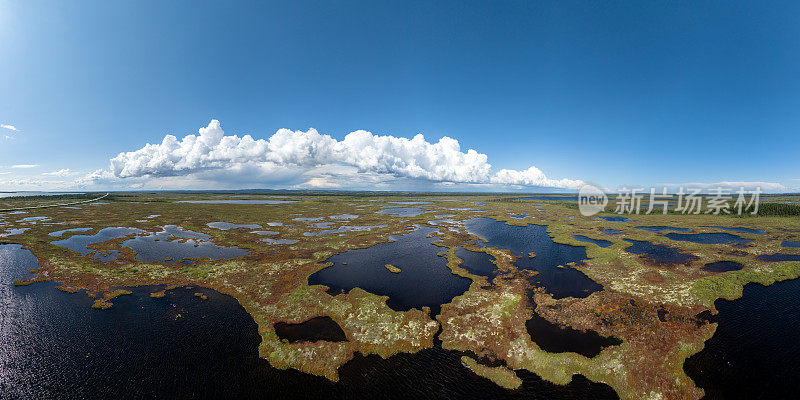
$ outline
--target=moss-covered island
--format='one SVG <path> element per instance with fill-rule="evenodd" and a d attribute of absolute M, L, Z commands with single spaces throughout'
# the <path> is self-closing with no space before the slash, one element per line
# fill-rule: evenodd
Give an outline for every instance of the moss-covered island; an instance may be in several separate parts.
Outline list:
<path fill-rule="evenodd" d="M 714 300 L 739 298 L 746 283 L 770 284 L 800 277 L 800 261 L 773 261 L 775 253 L 800 256 L 800 248 L 781 246 L 784 241 L 800 241 L 800 219 L 796 216 L 758 216 L 657 214 L 628 216 L 631 221 L 621 222 L 582 216 L 573 203 L 562 201 L 525 201 L 506 195 L 373 195 L 361 193 L 303 194 L 119 193 L 92 203 L 0 213 L 0 234 L 0 244 L 17 243 L 32 251 L 41 266 L 31 279 L 15 281 L 16 286 L 56 280 L 62 290 L 95 299 L 92 307 L 114 313 L 114 298 L 131 293 L 131 287 L 157 285 L 150 296 L 160 298 L 177 287 L 209 288 L 233 297 L 253 316 L 262 338 L 258 354 L 276 368 L 291 368 L 337 381 L 339 368 L 359 353 L 387 358 L 400 352 L 413 353 L 433 346 L 437 337 L 444 349 L 460 353 L 465 373 L 476 374 L 512 391 L 522 384 L 517 372 L 525 369 L 555 384 L 568 384 L 576 373 L 611 386 L 622 399 L 697 399 L 704 394 L 682 370 L 685 359 L 701 350 L 717 327 L 704 316 L 716 314 Z M 429 307 L 393 310 L 385 297 L 359 287 L 336 293 L 321 285 L 308 285 L 311 275 L 333 264 L 327 260 L 335 255 L 387 242 L 423 226 L 432 228 L 439 256 L 454 275 L 471 280 L 468 290 L 444 304 L 435 316 Z M 485 217 L 513 226 L 541 225 L 554 243 L 585 248 L 586 258 L 557 267 L 578 271 L 600 289 L 565 297 L 538 283 L 537 271 L 518 267 L 543 255 L 531 250 L 521 255 L 489 243 L 470 232 L 466 221 Z M 284 340 L 276 334 L 275 324 L 302 324 L 319 316 L 334 321 L 347 340 Z M 554 331 L 612 340 L 592 353 L 535 339 L 529 320 L 536 314 Z M 674 249 L 674 259 L 662 260 L 628 251 L 638 240 Z M 670 227 L 692 230 L 686 235 L 728 233 L 740 239 L 699 244 L 671 234 Z M 410 269 L 382 263 L 374 269 L 389 279 L 408 279 Z M 2 199 L 0 209 L 30 207 L 42 199 Z M 729 260 L 742 268 L 721 272 L 705 269 L 704 265 Z M 482 270 L 463 254 L 487 260 Z M 206 292 L 196 291 L 199 299 L 207 299 Z M 411 207 L 422 212 L 396 211 Z M 718 227 L 740 229 L 733 233 Z"/>

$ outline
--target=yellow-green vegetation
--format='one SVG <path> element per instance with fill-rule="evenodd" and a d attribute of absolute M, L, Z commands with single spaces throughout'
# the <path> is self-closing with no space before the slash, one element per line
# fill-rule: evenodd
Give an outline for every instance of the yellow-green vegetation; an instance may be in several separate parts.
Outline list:
<path fill-rule="evenodd" d="M 401 271 L 401 269 L 391 264 L 386 264 L 385 267 L 388 270 L 393 273 L 400 273 Z"/>
<path fill-rule="evenodd" d="M 41 266 L 31 279 L 14 281 L 15 286 L 54 279 L 62 290 L 95 297 L 94 308 L 110 308 L 114 297 L 132 293 L 126 287 L 161 285 L 150 297 L 164 297 L 164 290 L 193 286 L 208 288 L 234 297 L 254 318 L 262 339 L 258 354 L 276 368 L 291 368 L 337 381 L 339 368 L 353 358 L 355 352 L 389 357 L 400 352 L 413 353 L 432 346 L 437 330 L 443 347 L 497 362 L 501 367 L 488 367 L 469 357 L 461 358 L 466 367 L 506 388 L 519 387 L 520 382 L 514 371 L 526 369 L 553 383 L 567 384 L 575 373 L 612 386 L 623 399 L 694 399 L 703 395 L 681 368 L 686 358 L 700 351 L 717 326 L 695 317 L 703 311 L 716 312 L 714 300 L 739 298 L 746 283 L 767 284 L 800 276 L 800 262 L 763 262 L 758 256 L 779 253 L 800 255 L 800 249 L 780 247 L 783 240 L 800 241 L 800 218 L 784 213 L 749 218 L 726 215 L 631 215 L 632 222 L 610 222 L 580 215 L 574 203 L 554 201 L 525 201 L 502 195 L 377 195 L 365 193 L 314 195 L 290 194 L 288 198 L 259 194 L 240 194 L 236 199 L 261 200 L 292 200 L 297 202 L 271 205 L 180 203 L 176 201 L 231 199 L 228 194 L 111 193 L 100 205 L 35 209 L 23 215 L 0 214 L 7 228 L 29 228 L 21 233 L 0 239 L 4 243 L 20 243 L 33 252 Z M 409 232 L 421 224 L 438 228 L 436 244 L 452 273 L 474 280 L 468 291 L 442 306 L 441 315 L 431 316 L 429 310 L 396 311 L 386 305 L 386 298 L 357 288 L 343 294 L 330 295 L 323 286 L 309 286 L 308 276 L 332 264 L 327 261 L 332 255 L 389 241 L 391 236 Z M 515 257 L 508 250 L 489 247 L 468 233 L 462 221 L 483 216 L 514 225 L 543 224 L 555 242 L 585 247 L 589 259 L 582 264 L 561 266 L 578 269 L 605 289 L 584 298 L 555 299 L 543 288 L 532 288 L 529 279 L 535 272 L 518 270 L 513 264 Z M 167 224 L 211 236 L 214 244 L 247 249 L 248 255 L 230 260 L 192 260 L 188 262 L 139 262 L 131 249 L 120 245 L 127 237 L 91 244 L 87 256 L 52 244 L 54 240 L 95 233 L 104 227 L 130 227 L 158 233 Z M 590 358 L 576 353 L 553 353 L 542 350 L 526 331 L 525 323 L 534 311 L 554 324 L 620 338 L 622 345 L 606 347 L 599 355 Z M 344 330 L 347 342 L 282 342 L 273 329 L 276 322 L 297 323 L 327 315 Z M 759 228 L 767 234 L 736 233 L 752 241 L 742 246 L 680 242 L 636 226 L 668 226 L 692 229 L 693 233 L 721 232 L 712 226 Z M 656 265 L 641 256 L 624 251 L 630 244 L 622 239 L 642 240 L 675 248 L 695 257 L 684 264 Z M 458 247 L 491 255 L 498 270 L 493 280 L 470 273 L 455 254 Z M 376 212 L 410 199 L 428 202 L 414 206 L 427 211 L 415 217 L 397 216 Z M 720 260 L 735 261 L 745 266 L 742 270 L 720 273 L 702 270 L 704 264 Z M 262 237 L 251 229 L 213 229 L 209 223 L 256 224 L 277 234 Z M 43 199 L 3 199 L 0 209 L 34 206 Z M 572 238 L 575 234 L 613 242 L 606 248 Z M 56 239 L 49 233 L 72 228 L 93 228 L 87 232 L 66 232 Z M 93 256 L 114 251 L 120 254 L 106 263 Z M 335 230 L 347 226 L 370 227 L 319 234 L 324 229 Z M 49 217 L 44 221 L 20 222 L 30 216 Z M 618 236 L 601 233 L 604 227 L 619 230 Z M 358 216 L 353 219 L 330 218 L 344 213 Z M 386 269 L 398 274 L 402 270 L 387 263 Z M 314 226 L 325 221 L 326 229 Z"/>
<path fill-rule="evenodd" d="M 476 374 L 490 380 L 496 384 L 507 389 L 517 389 L 522 385 L 522 381 L 515 373 L 515 372 L 505 367 L 490 367 L 480 364 L 475 360 L 468 356 L 462 356 L 461 361 L 464 366 L 468 368 Z"/>

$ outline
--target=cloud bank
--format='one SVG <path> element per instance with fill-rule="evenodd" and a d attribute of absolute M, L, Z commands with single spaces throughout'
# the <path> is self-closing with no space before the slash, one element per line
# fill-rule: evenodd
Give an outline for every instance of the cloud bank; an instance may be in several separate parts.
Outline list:
<path fill-rule="evenodd" d="M 383 185 L 406 186 L 422 182 L 433 186 L 457 184 L 563 188 L 576 190 L 583 182 L 579 180 L 549 178 L 540 170 L 533 166 L 523 171 L 504 169 L 494 172 L 486 155 L 471 149 L 463 152 L 457 140 L 445 136 L 435 143 L 428 142 L 421 133 L 410 139 L 384 135 L 377 135 L 361 130 L 349 133 L 341 141 L 312 129 L 304 132 L 281 129 L 267 139 L 256 139 L 250 136 L 225 135 L 218 120 L 212 120 L 207 127 L 200 128 L 197 135 L 187 135 L 181 139 L 167 134 L 159 144 L 148 144 L 138 150 L 122 153 L 111 159 L 109 169 L 96 171 L 81 179 L 85 183 L 107 180 L 153 179 L 174 183 L 193 181 L 214 181 L 228 183 L 274 185 L 327 188 L 364 186 L 379 188 Z"/>

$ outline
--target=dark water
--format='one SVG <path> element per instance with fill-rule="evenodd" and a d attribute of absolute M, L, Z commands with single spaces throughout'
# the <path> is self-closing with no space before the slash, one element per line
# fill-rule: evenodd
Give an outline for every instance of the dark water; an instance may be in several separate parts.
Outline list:
<path fill-rule="evenodd" d="M 511 218 L 518 219 L 522 219 L 526 217 L 530 213 L 522 213 L 520 214 L 512 215 Z"/>
<path fill-rule="evenodd" d="M 459 265 L 471 273 L 477 275 L 487 277 L 489 282 L 492 282 L 498 270 L 496 264 L 492 263 L 496 258 L 484 252 L 473 252 L 459 247 L 454 254 L 464 261 Z"/>
<path fill-rule="evenodd" d="M 800 241 L 790 241 L 786 240 L 781 243 L 781 246 L 784 247 L 800 248 Z"/>
<path fill-rule="evenodd" d="M 769 255 L 760 255 L 756 258 L 762 261 L 773 262 L 800 261 L 800 255 L 789 254 L 779 253 Z"/>
<path fill-rule="evenodd" d="M 329 287 L 328 293 L 334 295 L 358 287 L 375 294 L 389 296 L 387 303 L 393 310 L 406 311 L 415 308 L 430 307 L 433 314 L 438 314 L 441 304 L 448 303 L 456 296 L 463 294 L 469 287 L 472 280 L 454 274 L 446 265 L 446 258 L 437 255 L 445 249 L 431 244 L 435 239 L 426 236 L 438 230 L 435 228 L 421 227 L 414 231 L 404 235 L 390 236 L 391 242 L 378 244 L 368 248 L 351 250 L 333 256 L 325 261 L 335 264 L 311 275 L 308 280 L 310 285 L 324 285 Z M 401 273 L 391 273 L 384 265 L 390 264 L 401 269 Z"/>
<path fill-rule="evenodd" d="M 618 234 L 622 232 L 621 230 L 607 228 L 599 230 L 602 232 L 602 233 L 610 235 L 614 235 Z"/>
<path fill-rule="evenodd" d="M 584 260 L 588 259 L 585 247 L 556 243 L 548 235 L 546 226 L 540 225 L 514 226 L 488 218 L 476 218 L 465 221 L 465 225 L 469 233 L 486 240 L 485 246 L 506 249 L 518 257 L 512 264 L 518 268 L 539 272 L 530 279 L 537 286 L 544 286 L 555 298 L 574 297 L 584 298 L 593 292 L 602 290 L 602 285 L 595 282 L 578 270 L 564 265 L 571 262 L 580 263 Z M 528 256 L 532 252 L 536 257 Z"/>
<path fill-rule="evenodd" d="M 601 247 L 608 247 L 612 245 L 613 243 L 609 241 L 601 239 L 595 239 L 582 235 L 573 235 L 573 239 L 574 238 L 579 241 L 593 243 Z"/>
<path fill-rule="evenodd" d="M 724 272 L 740 270 L 743 268 L 743 265 L 739 263 L 731 261 L 716 261 L 718 262 L 706 263 L 702 269 L 707 271 L 714 272 Z"/>
<path fill-rule="evenodd" d="M 650 261 L 656 264 L 667 266 L 667 265 L 685 263 L 697 257 L 683 253 L 678 249 L 663 245 L 656 245 L 648 241 L 641 241 L 629 239 L 623 239 L 633 244 L 624 250 L 630 253 L 642 255 Z"/>
<path fill-rule="evenodd" d="M 145 398 L 150 399 L 293 398 L 482 399 L 613 399 L 617 397 L 610 387 L 575 376 L 571 384 L 564 386 L 551 384 L 528 372 L 519 371 L 524 386 L 516 391 L 509 391 L 473 374 L 461 365 L 459 353 L 444 350 L 438 345 L 415 354 L 401 354 L 385 359 L 357 354 L 355 359 L 340 368 L 340 381 L 336 383 L 293 370 L 277 370 L 258 358 L 257 349 L 260 340 L 255 322 L 233 298 L 208 289 L 175 289 L 159 300 L 148 297 L 155 287 L 134 289 L 134 294 L 117 298 L 110 310 L 92 310 L 90 299 L 82 293 L 70 294 L 55 290 L 53 282 L 14 288 L 12 280 L 29 278 L 28 269 L 38 267 L 32 254 L 16 245 L 0 245 L 0 399 L 80 399 Z M 205 293 L 209 300 L 201 300 L 192 294 L 198 291 Z"/>
<path fill-rule="evenodd" d="M 691 229 L 685 228 L 680 228 L 665 226 L 640 226 L 634 228 L 647 231 L 654 232 L 658 233 L 664 231 L 690 232 L 691 232 Z"/>
<path fill-rule="evenodd" d="M 705 389 L 708 399 L 795 399 L 800 391 L 800 329 L 796 329 L 800 322 L 800 280 L 773 283 L 767 287 L 756 284 L 749 284 L 744 287 L 743 297 L 734 301 L 718 300 L 715 304 L 720 313 L 717 318 L 719 324 L 713 337 L 706 342 L 704 350 L 688 359 L 684 365 L 684 369 L 697 385 Z"/>
<path fill-rule="evenodd" d="M 738 227 L 731 227 L 711 226 L 707 226 L 705 227 L 735 232 L 742 233 L 761 234 L 765 234 L 766 232 L 764 230 L 758 229 Z"/>
<path fill-rule="evenodd" d="M 538 314 L 534 312 L 531 317 L 526 323 L 526 328 L 533 341 L 543 350 L 554 353 L 573 352 L 583 355 L 590 358 L 599 354 L 604 348 L 614 345 L 620 345 L 622 341 L 614 337 L 605 337 L 600 335 L 596 332 L 591 330 L 584 332 L 568 327 L 562 327 L 549 321 Z"/>
<path fill-rule="evenodd" d="M 669 233 L 663 236 L 676 241 L 686 241 L 703 244 L 722 244 L 726 243 L 737 244 L 745 244 L 754 240 L 748 239 L 732 234 L 726 233 L 705 233 L 691 234 Z"/>
<path fill-rule="evenodd" d="M 327 316 L 315 317 L 301 323 L 294 323 L 278 322 L 274 324 L 274 328 L 277 335 L 280 339 L 289 341 L 290 343 L 299 341 L 310 342 L 323 341 L 336 342 L 347 341 L 346 334 L 338 324 L 331 318 Z"/>

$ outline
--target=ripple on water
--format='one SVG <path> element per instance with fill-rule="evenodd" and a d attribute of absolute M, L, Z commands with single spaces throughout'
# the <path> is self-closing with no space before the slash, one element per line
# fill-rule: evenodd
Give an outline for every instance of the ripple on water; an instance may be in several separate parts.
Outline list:
<path fill-rule="evenodd" d="M 800 370 L 797 366 L 800 355 L 800 329 L 796 329 L 800 322 L 800 278 L 764 286 L 752 283 L 745 285 L 742 297 L 733 301 L 717 300 L 715 305 L 719 312 L 715 319 L 718 325 L 714 334 L 705 344 L 703 350 L 687 359 L 683 368 L 696 384 L 705 390 L 709 399 L 795 399 L 800 391 Z"/>

